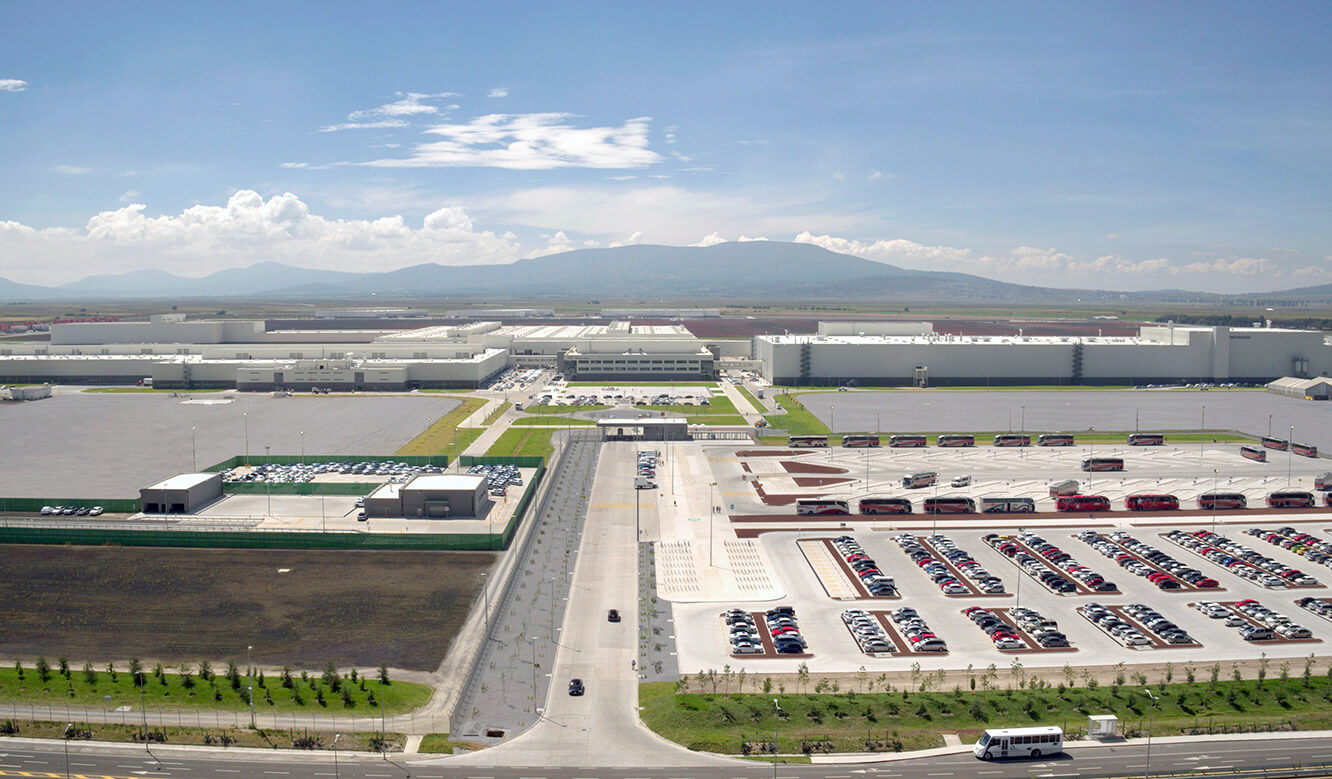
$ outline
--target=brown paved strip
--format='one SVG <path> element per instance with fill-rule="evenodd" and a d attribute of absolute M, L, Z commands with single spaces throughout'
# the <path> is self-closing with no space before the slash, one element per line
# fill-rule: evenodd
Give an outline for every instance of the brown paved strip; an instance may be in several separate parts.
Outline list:
<path fill-rule="evenodd" d="M 843 483 L 848 483 L 855 480 L 845 477 L 793 477 L 794 483 L 800 487 L 820 487 Z"/>
<path fill-rule="evenodd" d="M 834 539 L 822 538 L 817 540 L 822 541 L 830 553 L 837 561 L 843 573 L 857 594 L 856 600 L 901 600 L 901 593 L 891 596 L 874 596 L 865 588 L 859 577 L 832 543 Z"/>
<path fill-rule="evenodd" d="M 1169 576 L 1180 584 L 1180 588 L 1176 590 L 1159 590 L 1164 593 L 1193 592 L 1217 592 L 1224 591 L 1223 587 L 1207 588 L 1197 587 L 1133 552 L 1108 536 L 1097 533 L 1096 536 L 1101 540 L 1110 544 L 1146 567 Z"/>
<path fill-rule="evenodd" d="M 796 654 L 781 654 L 777 652 L 766 622 L 766 612 L 750 612 L 751 617 L 753 617 L 764 653 L 760 655 L 750 654 L 730 654 L 735 659 L 764 659 L 787 658 L 808 658 L 814 656 L 808 653 Z M 719 621 L 723 630 L 723 640 L 730 634 L 724 621 L 719 615 Z"/>
<path fill-rule="evenodd" d="M 843 474 L 848 473 L 848 469 L 834 466 L 828 466 L 795 461 L 783 461 L 779 464 L 789 473 L 826 474 Z"/>
<path fill-rule="evenodd" d="M 784 449 L 771 450 L 761 449 L 756 450 L 736 450 L 735 455 L 739 458 L 766 457 L 783 456 L 796 456 L 802 453 Z"/>
<path fill-rule="evenodd" d="M 911 643 L 897 629 L 888 612 L 870 612 L 876 616 L 888 635 L 890 641 L 902 649 L 902 653 L 926 656 L 945 656 L 949 652 L 916 652 L 911 647 Z"/>
<path fill-rule="evenodd" d="M 1298 589 L 1321 588 L 1325 586 L 1321 582 L 1310 585 L 1296 584 L 1269 572 L 1245 560 L 1236 557 L 1236 562 L 1240 565 L 1256 571 L 1261 574 L 1273 576 L 1281 582 L 1281 586 L 1277 588 L 1264 587 L 1264 589 L 1274 590 L 1279 589 Z M 1201 553 L 1177 543 L 1165 534 L 1159 534 L 1163 540 L 1177 548 L 1187 551 L 1197 557 L 1221 568 L 1242 579 L 1226 566 L 1213 562 Z M 1215 547 L 1228 556 L 1235 557 L 1214 544 L 1204 541 L 1206 545 Z"/>
<path fill-rule="evenodd" d="M 930 553 L 933 558 L 943 564 L 960 583 L 970 591 L 965 594 L 949 595 L 944 596 L 957 598 L 970 597 L 1006 597 L 1011 594 L 1007 592 L 993 593 L 985 593 L 978 589 L 968 577 L 937 549 L 929 541 L 926 536 L 915 536 L 916 540 Z M 913 566 L 920 570 L 918 566 L 912 561 Z"/>
<path fill-rule="evenodd" d="M 1010 608 L 994 608 L 988 609 L 1011 628 L 1027 643 L 1030 648 L 1022 650 L 998 650 L 1007 653 L 1015 654 L 1022 653 L 1049 653 L 1072 652 L 1078 651 L 1077 647 L 1071 644 L 1067 647 L 1042 647 L 1031 634 L 1019 626 L 1010 613 Z"/>
<path fill-rule="evenodd" d="M 1269 640 L 1245 642 L 1254 645 L 1268 645 L 1302 643 L 1321 643 L 1321 639 L 1314 637 L 1303 639 L 1290 639 L 1274 633 L 1275 637 Z M 1236 608 L 1237 601 L 1218 601 L 1219 604 L 1227 608 L 1234 614 L 1253 626 L 1266 628 L 1266 626 L 1241 612 Z"/>
<path fill-rule="evenodd" d="M 1171 644 L 1163 640 L 1153 631 L 1127 613 L 1122 605 L 1106 605 L 1107 609 L 1134 627 L 1152 642 L 1151 649 L 1194 648 L 1203 646 L 1196 641 L 1188 644 Z"/>
<path fill-rule="evenodd" d="M 1025 544 L 1015 536 L 1000 536 L 1015 544 L 1023 551 L 1035 558 L 1044 566 L 1067 579 L 1073 583 L 1078 594 L 1087 595 L 1099 595 L 1110 596 L 1122 594 L 1119 590 L 1103 591 L 1094 590 L 1077 578 L 1054 564 L 1038 552 Z M 1029 575 L 1021 566 L 1017 566 L 1023 575 Z"/>

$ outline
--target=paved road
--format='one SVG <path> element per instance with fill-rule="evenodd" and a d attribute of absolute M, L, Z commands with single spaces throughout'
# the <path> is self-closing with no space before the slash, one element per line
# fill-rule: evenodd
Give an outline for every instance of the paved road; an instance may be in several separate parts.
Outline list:
<path fill-rule="evenodd" d="M 423 759 L 383 758 L 373 755 L 340 753 L 335 766 L 332 752 L 301 754 L 255 750 L 217 750 L 161 747 L 153 749 L 154 759 L 139 745 L 83 744 L 72 742 L 69 749 L 69 775 L 119 779 L 140 779 L 144 777 L 216 777 L 220 779 L 313 779 L 320 777 L 360 779 L 440 779 L 457 777 L 475 779 L 611 779 L 695 777 L 725 779 L 774 776 L 771 764 L 731 761 L 724 765 L 680 767 L 643 766 L 599 769 L 546 766 L 522 767 L 479 767 L 465 764 L 461 758 Z M 1147 768 L 1145 743 L 1073 748 L 1058 758 L 981 763 L 966 753 L 858 764 L 777 765 L 777 779 L 850 779 L 854 777 L 884 777 L 888 779 L 946 779 L 960 776 L 987 779 L 1015 779 L 1064 777 L 1117 777 L 1143 775 Z M 1152 775 L 1192 772 L 1276 771 L 1284 767 L 1325 765 L 1332 761 L 1332 737 L 1324 733 L 1303 737 L 1230 737 L 1226 740 L 1184 743 L 1177 739 L 1157 739 L 1151 748 Z M 63 742 L 0 738 L 0 776 L 57 778 L 66 775 Z"/>

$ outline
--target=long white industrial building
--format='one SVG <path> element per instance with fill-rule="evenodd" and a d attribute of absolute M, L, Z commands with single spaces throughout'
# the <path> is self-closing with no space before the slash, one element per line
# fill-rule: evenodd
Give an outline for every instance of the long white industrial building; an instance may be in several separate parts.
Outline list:
<path fill-rule="evenodd" d="M 941 385 L 1066 384 L 1205 382 L 1267 382 L 1281 376 L 1307 377 L 1332 375 L 1332 341 L 1321 332 L 1259 327 L 1143 326 L 1137 337 L 956 336 L 935 334 L 930 323 L 821 322 L 817 335 L 762 335 L 752 338 L 753 357 L 762 364 L 762 372 L 772 383 L 790 385 L 836 385 L 850 383 L 888 386 L 921 383 Z"/>

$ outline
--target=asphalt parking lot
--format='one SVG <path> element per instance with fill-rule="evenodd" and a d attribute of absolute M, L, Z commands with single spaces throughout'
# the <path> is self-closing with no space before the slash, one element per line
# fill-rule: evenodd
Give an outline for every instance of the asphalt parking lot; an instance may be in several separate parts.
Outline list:
<path fill-rule="evenodd" d="M 267 445 L 273 454 L 299 455 L 303 449 L 310 454 L 391 454 L 460 402 L 442 395 L 277 397 L 266 394 L 227 392 L 172 397 L 170 393 L 102 393 L 64 392 L 37 402 L 0 404 L 0 422 L 9 445 L 5 467 L 0 470 L 0 495 L 16 497 L 68 498 L 136 497 L 140 488 L 177 473 L 205 467 L 245 451 L 247 428 L 250 454 L 263 455 Z"/>
<path fill-rule="evenodd" d="M 1236 429 L 1253 435 L 1267 435 L 1269 413 L 1274 436 L 1285 438 L 1293 424 L 1296 440 L 1332 449 L 1332 404 L 1297 400 L 1262 391 L 1162 391 L 1144 390 L 1096 391 L 975 392 L 955 391 L 839 392 L 835 391 L 800 394 L 800 403 L 836 432 L 873 432 L 883 432 L 986 431 L 1021 430 L 1029 431 L 1144 430 L 1196 430 L 1205 421 L 1208 430 Z"/>

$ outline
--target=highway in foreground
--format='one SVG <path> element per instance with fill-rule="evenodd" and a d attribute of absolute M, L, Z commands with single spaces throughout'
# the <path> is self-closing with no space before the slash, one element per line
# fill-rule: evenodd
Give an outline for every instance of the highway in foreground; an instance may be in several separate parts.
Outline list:
<path fill-rule="evenodd" d="M 141 745 L 73 743 L 69 746 L 69 776 L 132 779 L 175 777 L 233 779 L 308 779 L 328 777 L 355 779 L 454 779 L 672 779 L 678 777 L 754 778 L 776 776 L 780 779 L 851 779 L 855 777 L 885 777 L 889 779 L 949 779 L 956 776 L 986 779 L 1143 776 L 1147 768 L 1144 744 L 1073 748 L 1066 755 L 1038 760 L 982 762 L 964 753 L 877 763 L 800 765 L 753 763 L 734 761 L 724 765 L 648 768 L 518 768 L 463 766 L 448 758 L 390 756 L 389 760 L 365 754 L 340 754 L 335 765 L 332 754 L 174 748 L 154 748 L 157 759 L 150 758 Z M 1152 744 L 1151 774 L 1269 772 L 1292 767 L 1332 764 L 1332 739 L 1276 737 L 1259 739 L 1236 737 L 1231 740 Z M 0 777 L 39 777 L 49 779 L 67 776 L 63 742 L 0 738 Z"/>

